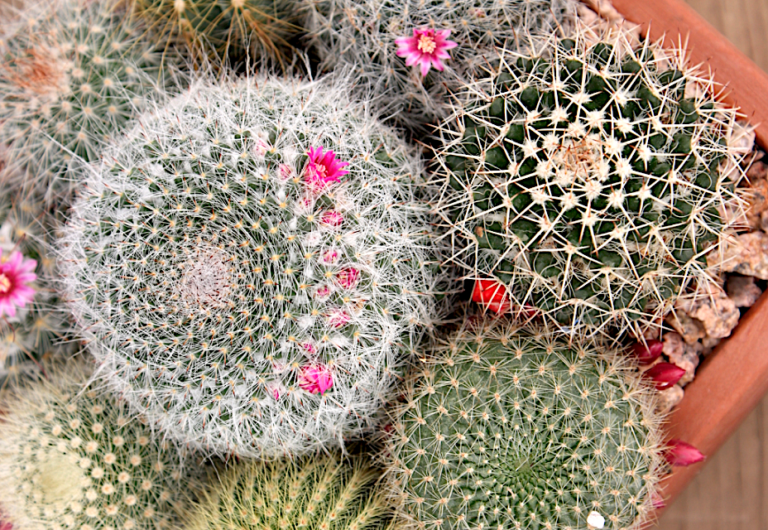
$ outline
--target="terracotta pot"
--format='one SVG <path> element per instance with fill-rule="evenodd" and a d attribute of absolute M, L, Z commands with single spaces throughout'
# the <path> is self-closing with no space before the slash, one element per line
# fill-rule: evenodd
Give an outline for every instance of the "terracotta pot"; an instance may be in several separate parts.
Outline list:
<path fill-rule="evenodd" d="M 728 438 L 768 390 L 768 291 L 741 320 L 730 338 L 724 340 L 700 367 L 695 380 L 687 386 L 684 399 L 671 415 L 668 428 L 669 439 L 682 439 L 694 445 L 710 458 Z M 643 30 L 653 41 L 665 37 L 667 44 L 674 45 L 687 42 L 691 64 L 701 64 L 712 72 L 716 81 L 726 87 L 721 100 L 738 108 L 756 128 L 758 144 L 768 151 L 768 76 L 691 8 L 680 0 L 612 0 L 612 4 L 627 20 L 641 24 Z M 707 461 L 684 468 L 677 468 L 664 482 L 664 499 L 668 507 L 704 466 Z"/>

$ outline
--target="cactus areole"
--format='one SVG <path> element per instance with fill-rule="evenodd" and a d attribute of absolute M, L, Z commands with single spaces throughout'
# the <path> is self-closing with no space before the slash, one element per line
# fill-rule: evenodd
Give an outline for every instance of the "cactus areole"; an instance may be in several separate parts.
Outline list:
<path fill-rule="evenodd" d="M 174 438 L 215 451 L 258 456 L 297 452 L 340 442 L 369 426 L 402 355 L 432 317 L 432 268 L 427 205 L 417 198 L 421 168 L 395 135 L 368 118 L 351 111 L 341 89 L 330 85 L 261 79 L 215 85 L 203 83 L 149 117 L 106 157 L 76 207 L 63 244 L 65 281 L 75 315 L 87 334 L 92 335 L 92 353 L 108 368 L 102 373 L 129 402 L 163 427 Z"/>

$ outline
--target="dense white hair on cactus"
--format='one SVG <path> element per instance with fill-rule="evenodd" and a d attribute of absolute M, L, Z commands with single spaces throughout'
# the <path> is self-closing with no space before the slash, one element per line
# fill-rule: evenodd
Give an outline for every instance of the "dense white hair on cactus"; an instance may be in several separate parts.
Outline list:
<path fill-rule="evenodd" d="M 657 326 L 679 297 L 689 296 L 688 287 L 713 281 L 707 255 L 716 262 L 719 248 L 743 210 L 740 163 L 744 153 L 738 141 L 738 112 L 716 101 L 718 88 L 709 76 L 688 65 L 684 49 L 665 49 L 660 42 L 637 42 L 632 32 L 621 28 L 606 33 L 578 24 L 567 40 L 554 36 L 536 52 L 500 51 L 457 95 L 452 115 L 440 125 L 435 143 L 435 180 L 443 188 L 436 207 L 453 248 L 452 261 L 466 271 L 469 279 L 497 278 L 504 284 L 509 304 L 519 309 L 534 307 L 557 323 L 597 332 L 630 331 L 640 336 L 648 327 Z"/>
<path fill-rule="evenodd" d="M 345 81 L 312 82 L 257 78 L 237 81 L 198 81 L 189 91 L 140 119 L 138 125 L 106 152 L 103 163 L 93 168 L 61 243 L 64 288 L 74 314 L 101 366 L 99 373 L 134 407 L 159 425 L 170 437 L 211 451 L 261 457 L 330 447 L 369 428 L 404 355 L 435 318 L 435 292 L 444 275 L 436 273 L 435 251 L 419 161 L 399 138 L 349 101 Z M 312 191 L 308 179 L 308 150 L 322 146 L 333 151 L 337 160 L 350 163 L 340 181 Z"/>
<path fill-rule="evenodd" d="M 475 0 L 459 0 L 448 2 L 425 2 L 421 0 L 305 0 L 307 41 L 316 50 L 321 60 L 321 68 L 353 67 L 358 90 L 376 96 L 375 102 L 378 112 L 413 131 L 449 112 L 448 87 L 456 86 L 469 65 L 482 54 L 499 47 L 513 47 L 519 44 L 518 39 L 523 35 L 526 46 L 531 36 L 547 35 L 556 32 L 574 16 L 577 3 L 571 0 L 506 0 L 490 2 L 479 2 Z M 445 62 L 446 72 L 433 71 L 423 78 L 417 67 L 406 66 L 404 58 L 398 57 L 396 39 L 411 36 L 414 29 L 451 30 L 450 38 L 459 45 L 450 51 L 451 59 Z"/>
<path fill-rule="evenodd" d="M 178 524 L 185 505 L 200 489 L 200 468 L 170 445 L 153 439 L 150 429 L 137 418 L 130 418 L 126 407 L 110 396 L 105 396 L 87 387 L 90 370 L 84 363 L 71 362 L 64 365 L 48 365 L 47 377 L 6 391 L 2 397 L 3 427 L 0 431 L 0 507 L 3 519 L 19 530 L 108 529 L 113 528 L 133 530 L 168 528 Z"/>

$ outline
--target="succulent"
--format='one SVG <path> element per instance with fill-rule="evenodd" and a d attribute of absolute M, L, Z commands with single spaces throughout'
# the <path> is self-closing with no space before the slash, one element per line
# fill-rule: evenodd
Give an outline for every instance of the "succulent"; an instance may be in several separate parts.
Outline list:
<path fill-rule="evenodd" d="M 410 129 L 418 129 L 446 114 L 449 109 L 448 86 L 452 86 L 474 60 L 495 47 L 512 47 L 532 36 L 550 34 L 574 15 L 576 3 L 569 0 L 505 0 L 485 3 L 474 0 L 458 0 L 449 3 L 435 0 L 305 0 L 306 40 L 319 56 L 321 69 L 348 67 L 353 69 L 359 91 L 364 94 L 374 94 L 381 114 Z M 459 45 L 450 51 L 451 58 L 444 64 L 449 70 L 441 72 L 436 68 L 425 77 L 418 67 L 405 65 L 407 58 L 398 55 L 399 40 L 411 36 L 414 31 L 422 29 L 441 31 L 450 30 L 450 39 Z"/>
<path fill-rule="evenodd" d="M 134 406 L 176 439 L 216 452 L 255 456 L 291 454 L 336 444 L 369 428 L 402 360 L 436 317 L 434 297 L 444 275 L 437 269 L 429 206 L 423 199 L 420 165 L 396 135 L 351 105 L 342 81 L 307 82 L 260 78 L 231 82 L 201 82 L 141 122 L 107 153 L 104 162 L 89 179 L 62 241 L 64 285 L 74 313 L 109 383 Z"/>
<path fill-rule="evenodd" d="M 0 514 L 18 530 L 78 528 L 88 530 L 126 529 L 131 530 L 167 528 L 177 524 L 188 495 L 199 488 L 199 475 L 194 464 L 151 437 L 151 429 L 137 419 L 131 419 L 125 407 L 114 398 L 105 397 L 86 387 L 90 370 L 83 364 L 73 363 L 51 367 L 46 378 L 6 392 L 2 397 L 3 427 L 0 432 Z"/>
<path fill-rule="evenodd" d="M 295 461 L 287 460 L 264 462 L 245 460 L 232 466 L 222 477 L 220 483 L 206 492 L 201 502 L 190 511 L 185 527 L 189 530 L 222 530 L 234 528 L 241 530 L 260 530 L 264 528 L 305 528 L 309 530 L 365 530 L 385 528 L 392 514 L 384 491 L 378 483 L 380 473 L 368 465 L 364 457 L 358 455 L 345 460 L 334 454 L 315 457 L 304 457 Z"/>
<path fill-rule="evenodd" d="M 73 177 L 69 170 L 81 159 L 87 162 L 97 159 L 104 138 L 118 131 L 142 108 L 147 97 L 156 93 L 164 75 L 159 71 L 160 57 L 148 40 L 142 39 L 143 29 L 133 21 L 115 1 L 64 0 L 29 3 L 17 16 L 22 20 L 6 33 L 0 32 L 0 53 L 4 66 L 0 71 L 0 144 L 7 146 L 9 162 L 30 170 L 29 175 L 21 172 L 15 174 L 34 180 L 12 181 L 3 184 L 28 189 L 36 186 L 50 203 L 55 199 L 66 199 L 72 191 Z"/>
<path fill-rule="evenodd" d="M 473 280 L 496 279 L 504 285 L 513 308 L 533 307 L 562 324 L 594 330 L 629 329 L 637 333 L 657 323 L 691 284 L 711 282 L 705 255 L 717 249 L 734 218 L 723 213 L 742 207 L 735 180 L 722 167 L 738 167 L 739 156 L 729 144 L 737 113 L 716 103 L 712 81 L 686 66 L 683 50 L 664 50 L 659 43 L 632 48 L 629 34 L 623 30 L 602 38 L 582 28 L 572 38 L 554 42 L 548 58 L 503 51 L 460 95 L 453 115 L 442 123 L 434 149 L 436 181 L 444 187 L 436 207 L 453 248 L 453 259 Z"/>
<path fill-rule="evenodd" d="M 298 33 L 297 16 L 298 3 L 291 0 L 132 0 L 135 12 L 147 22 L 154 34 L 169 46 L 183 45 L 194 54 L 204 53 L 205 59 L 212 54 L 215 62 L 228 59 L 233 65 L 248 59 L 272 59 L 284 64 L 291 39 Z"/>
<path fill-rule="evenodd" d="M 503 320 L 477 322 L 474 330 L 466 327 L 430 348 L 407 386 L 406 401 L 395 414 L 390 449 L 391 473 L 401 485 L 400 498 L 406 522 L 420 528 L 455 529 L 495 528 L 584 530 L 596 528 L 639 529 L 653 513 L 653 502 L 664 466 L 659 416 L 654 412 L 654 391 L 643 381 L 625 355 L 602 343 L 569 341 L 545 328 L 521 329 Z"/>

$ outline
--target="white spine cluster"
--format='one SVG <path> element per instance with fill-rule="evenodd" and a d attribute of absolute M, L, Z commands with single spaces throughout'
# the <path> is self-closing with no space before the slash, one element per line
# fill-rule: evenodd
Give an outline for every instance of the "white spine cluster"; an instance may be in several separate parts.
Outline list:
<path fill-rule="evenodd" d="M 481 55 L 499 47 L 515 47 L 521 37 L 551 34 L 574 15 L 576 3 L 570 0 L 507 0 L 487 2 L 472 0 L 458 0 L 454 2 L 427 2 L 420 0 L 305 0 L 307 39 L 320 56 L 322 69 L 349 67 L 354 69 L 357 88 L 361 93 L 374 95 L 379 113 L 410 129 L 419 128 L 437 118 L 441 118 L 450 110 L 447 85 L 456 86 L 466 67 Z M 445 61 L 446 71 L 442 73 L 434 70 L 424 79 L 417 68 L 406 66 L 404 58 L 398 57 L 396 39 L 411 36 L 414 28 L 451 29 L 450 39 L 459 45 L 450 51 L 452 59 Z"/>
<path fill-rule="evenodd" d="M 214 452 L 258 456 L 293 454 L 338 444 L 370 427 L 403 356 L 435 317 L 436 267 L 428 206 L 422 199 L 421 167 L 398 137 L 350 104 L 343 84 L 258 79 L 212 84 L 203 80 L 150 116 L 146 114 L 124 140 L 107 151 L 104 163 L 93 170 L 62 241 L 64 285 L 72 310 L 101 366 L 100 374 L 134 407 L 174 438 Z M 348 162 L 347 173 L 321 191 L 307 189 L 307 152 L 319 146 L 334 150 L 336 159 Z"/>

